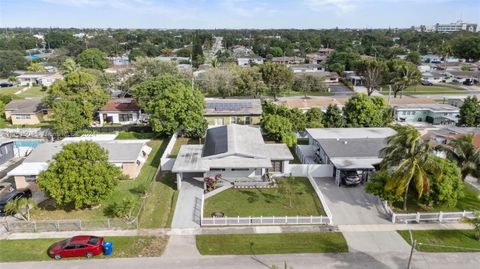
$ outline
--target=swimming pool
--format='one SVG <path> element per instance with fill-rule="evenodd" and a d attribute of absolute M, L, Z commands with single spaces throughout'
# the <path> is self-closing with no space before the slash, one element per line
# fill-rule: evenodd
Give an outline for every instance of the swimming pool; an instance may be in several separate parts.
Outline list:
<path fill-rule="evenodd" d="M 16 147 L 26 147 L 35 148 L 40 144 L 44 143 L 44 141 L 42 140 L 15 140 L 14 142 Z"/>

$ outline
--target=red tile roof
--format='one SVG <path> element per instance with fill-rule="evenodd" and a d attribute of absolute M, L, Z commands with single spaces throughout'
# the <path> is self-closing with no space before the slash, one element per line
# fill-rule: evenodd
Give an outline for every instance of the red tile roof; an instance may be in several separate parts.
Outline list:
<path fill-rule="evenodd" d="M 116 98 L 109 100 L 106 105 L 101 108 L 100 111 L 136 111 L 140 110 L 136 102 L 133 98 Z"/>

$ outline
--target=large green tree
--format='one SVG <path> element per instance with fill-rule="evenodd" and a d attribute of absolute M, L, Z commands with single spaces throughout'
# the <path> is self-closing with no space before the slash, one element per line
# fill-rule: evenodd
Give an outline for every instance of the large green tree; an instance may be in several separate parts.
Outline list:
<path fill-rule="evenodd" d="M 87 120 L 84 116 L 83 111 L 81 105 L 74 101 L 64 100 L 60 100 L 53 103 L 52 112 L 52 120 L 53 122 L 52 127 L 55 132 L 60 136 L 66 136 L 71 135 L 80 130 L 88 126 L 89 122 Z"/>
<path fill-rule="evenodd" d="M 387 80 L 391 87 L 395 98 L 397 97 L 398 93 L 400 93 L 405 89 L 410 86 L 416 85 L 420 83 L 421 78 L 421 74 L 416 65 L 409 62 L 403 60 L 395 59 L 388 62 L 387 63 L 388 72 L 387 76 Z"/>
<path fill-rule="evenodd" d="M 305 113 L 306 119 L 306 127 L 309 128 L 322 128 L 324 127 L 323 122 L 323 112 L 318 108 L 311 108 Z"/>
<path fill-rule="evenodd" d="M 204 97 L 198 89 L 192 89 L 189 82 L 177 76 L 168 75 L 158 77 L 152 80 L 148 80 L 142 83 L 133 89 L 133 93 L 140 107 L 146 111 L 150 116 L 150 122 L 154 131 L 162 133 L 167 135 L 171 135 L 177 131 L 183 131 L 187 136 L 196 138 L 203 136 L 208 125 L 203 116 L 205 105 Z"/>
<path fill-rule="evenodd" d="M 92 48 L 86 50 L 79 54 L 76 58 L 76 62 L 81 66 L 85 68 L 88 68 L 102 70 L 107 68 L 108 66 L 108 62 L 106 58 L 106 54 L 100 50 L 96 48 Z"/>
<path fill-rule="evenodd" d="M 323 120 L 322 121 L 325 128 L 341 128 L 346 126 L 346 122 L 341 109 L 336 105 L 334 105 L 330 104 L 327 108 L 327 109 L 323 116 Z"/>
<path fill-rule="evenodd" d="M 263 117 L 260 123 L 263 131 L 271 138 L 277 141 L 281 141 L 283 136 L 289 135 L 293 129 L 292 124 L 288 118 L 283 117 L 279 115 L 270 114 Z"/>
<path fill-rule="evenodd" d="M 253 96 L 256 98 L 260 97 L 265 90 L 265 84 L 263 83 L 261 74 L 258 67 L 249 67 L 245 68 L 234 68 L 234 85 L 236 88 L 236 95 L 249 96 Z"/>
<path fill-rule="evenodd" d="M 387 138 L 387 146 L 381 150 L 380 154 L 383 159 L 382 164 L 382 169 L 393 169 L 393 173 L 385 186 L 385 191 L 388 192 L 394 190 L 397 197 L 403 197 L 403 210 L 407 210 L 408 195 L 411 185 L 414 185 L 419 200 L 424 193 L 428 193 L 430 189 L 431 181 L 437 179 L 439 174 L 435 161 L 431 157 L 432 149 L 428 143 L 423 140 L 420 133 L 412 126 L 409 125 L 405 127 L 396 126 L 396 134 Z"/>
<path fill-rule="evenodd" d="M 276 99 L 279 94 L 284 91 L 290 88 L 293 82 L 293 72 L 286 66 L 282 64 L 268 62 L 260 66 L 260 73 L 261 71 L 263 81 L 268 88 L 271 95 Z"/>
<path fill-rule="evenodd" d="M 480 179 L 480 150 L 475 146 L 474 142 L 475 134 L 467 134 L 467 135 L 451 140 L 448 145 L 439 145 L 436 149 L 446 153 L 447 158 L 457 163 L 457 164 L 461 171 L 461 177 L 464 181 L 468 175 L 474 176 L 475 178 Z"/>
<path fill-rule="evenodd" d="M 296 91 L 303 92 L 304 94 L 304 98 L 307 98 L 308 93 L 311 92 L 327 92 L 327 87 L 324 81 L 324 78 L 319 76 L 308 74 L 304 74 L 306 75 L 296 76 L 294 79 L 292 89 Z"/>
<path fill-rule="evenodd" d="M 452 49 L 455 56 L 466 59 L 468 61 L 475 62 L 480 60 L 480 38 L 477 34 L 476 36 L 472 35 L 466 36 L 461 36 L 457 38 L 452 41 Z"/>
<path fill-rule="evenodd" d="M 364 77 L 364 84 L 367 89 L 367 95 L 370 96 L 374 92 L 379 90 L 384 78 L 386 70 L 386 64 L 382 61 L 378 60 L 366 59 L 365 60 L 359 61 L 356 65 L 356 69 L 358 74 Z"/>
<path fill-rule="evenodd" d="M 368 96 L 362 93 L 354 96 L 348 100 L 343 109 L 344 115 L 348 126 L 353 127 L 382 127 L 389 123 L 387 120 L 386 113 L 388 113 L 387 106 L 383 97 L 373 96 Z"/>
<path fill-rule="evenodd" d="M 53 161 L 49 163 L 48 169 L 40 174 L 38 178 L 39 187 L 50 197 L 55 200 L 57 206 L 73 205 L 76 209 L 98 205 L 113 193 L 117 181 L 121 174 L 120 169 L 114 165 L 108 162 L 108 152 L 95 142 L 87 141 L 81 142 L 65 144 L 62 150 L 53 157 Z"/>
<path fill-rule="evenodd" d="M 13 50 L 0 50 L 0 76 L 3 77 L 7 77 L 11 75 L 13 71 L 20 69 L 21 70 L 26 68 L 26 64 L 27 64 L 26 60 L 22 54 L 21 52 Z"/>
<path fill-rule="evenodd" d="M 480 103 L 476 96 L 469 96 L 464 100 L 464 104 L 461 106 L 460 111 L 459 120 L 457 125 L 461 127 L 473 127 L 480 126 Z"/>
<path fill-rule="evenodd" d="M 227 70 L 214 68 L 206 71 L 202 76 L 200 80 L 200 87 L 204 93 L 215 96 L 220 96 L 223 98 L 230 96 L 235 95 L 234 79 L 232 73 Z"/>

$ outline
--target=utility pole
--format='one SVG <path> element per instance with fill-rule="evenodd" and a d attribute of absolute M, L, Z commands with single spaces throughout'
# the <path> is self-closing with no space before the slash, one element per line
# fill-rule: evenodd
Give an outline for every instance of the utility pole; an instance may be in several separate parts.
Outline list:
<path fill-rule="evenodd" d="M 417 242 L 415 239 L 412 243 L 412 245 L 409 258 L 408 262 L 407 269 L 411 269 L 411 265 L 413 254 L 414 251 L 416 246 Z"/>

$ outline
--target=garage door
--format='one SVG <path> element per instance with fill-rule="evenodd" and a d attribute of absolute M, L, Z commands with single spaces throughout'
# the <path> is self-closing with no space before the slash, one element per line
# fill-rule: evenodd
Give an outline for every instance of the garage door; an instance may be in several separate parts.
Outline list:
<path fill-rule="evenodd" d="M 204 176 L 203 177 L 203 172 L 200 172 L 196 173 L 184 173 L 183 176 L 183 180 L 191 179 L 196 178 L 203 178 Z"/>

